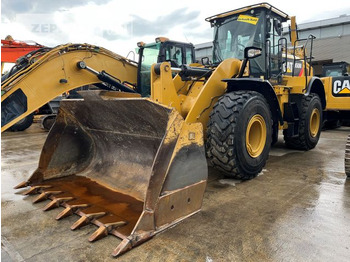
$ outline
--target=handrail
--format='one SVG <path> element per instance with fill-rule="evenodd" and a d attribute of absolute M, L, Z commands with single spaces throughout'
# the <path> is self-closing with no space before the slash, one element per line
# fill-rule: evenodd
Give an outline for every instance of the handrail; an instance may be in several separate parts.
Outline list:
<path fill-rule="evenodd" d="M 307 77 L 311 75 L 311 70 L 307 70 L 307 63 L 308 63 L 310 68 L 312 61 L 312 57 L 313 41 L 316 37 L 314 35 L 310 34 L 307 38 L 302 39 L 298 39 L 294 41 L 293 46 L 293 59 L 292 76 L 294 76 L 295 70 L 295 65 L 296 61 L 304 61 L 304 67 L 305 83 L 305 87 L 307 87 L 308 78 Z M 298 59 L 296 59 L 296 54 L 295 56 L 296 50 L 296 48 L 303 48 L 303 57 Z M 306 48 L 309 43 L 309 41 L 311 42 L 310 47 L 310 57 L 307 57 L 306 50 Z M 297 47 L 296 44 L 296 42 L 300 42 L 302 41 L 306 41 L 305 44 Z"/>

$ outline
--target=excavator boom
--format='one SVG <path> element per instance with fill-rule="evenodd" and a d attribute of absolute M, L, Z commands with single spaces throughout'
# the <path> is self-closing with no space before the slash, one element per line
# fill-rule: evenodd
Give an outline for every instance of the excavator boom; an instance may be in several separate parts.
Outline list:
<path fill-rule="evenodd" d="M 51 49 L 37 57 L 32 57 L 28 66 L 9 76 L 6 80 L 2 81 L 1 114 L 1 132 L 7 129 L 15 123 L 27 116 L 42 106 L 56 97 L 66 92 L 79 87 L 104 82 L 89 72 L 78 67 L 81 62 L 85 63 L 88 67 L 98 71 L 107 71 L 110 75 L 114 75 L 118 76 L 117 82 L 121 84 L 126 83 L 131 87 L 137 83 L 137 64 L 106 49 L 96 46 L 85 44 L 67 44 Z"/>

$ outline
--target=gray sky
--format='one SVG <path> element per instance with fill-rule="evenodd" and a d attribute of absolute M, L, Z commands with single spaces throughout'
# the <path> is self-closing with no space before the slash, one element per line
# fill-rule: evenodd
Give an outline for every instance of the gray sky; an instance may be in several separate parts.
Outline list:
<path fill-rule="evenodd" d="M 53 46 L 70 42 L 75 43 L 89 43 L 105 47 L 124 56 L 136 47 L 136 43 L 140 41 L 146 42 L 153 42 L 156 36 L 165 36 L 174 40 L 191 42 L 195 44 L 211 41 L 212 33 L 209 23 L 204 21 L 206 17 L 252 4 L 258 3 L 260 1 L 214 1 L 192 0 L 163 1 L 157 0 L 149 1 L 117 0 L 1 0 L 1 39 L 5 38 L 9 33 L 14 39 L 23 40 L 31 40 L 47 46 Z M 270 0 L 269 3 L 290 15 L 295 15 L 299 24 L 305 22 L 337 17 L 344 14 L 350 14 L 350 2 L 346 0 L 325 1 L 305 0 L 284 1 L 278 0 Z"/>

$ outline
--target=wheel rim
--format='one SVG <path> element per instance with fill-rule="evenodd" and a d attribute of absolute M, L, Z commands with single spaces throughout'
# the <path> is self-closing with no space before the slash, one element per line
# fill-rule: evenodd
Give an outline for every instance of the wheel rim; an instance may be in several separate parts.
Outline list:
<path fill-rule="evenodd" d="M 319 131 L 320 123 L 320 111 L 316 108 L 314 108 L 312 112 L 310 118 L 310 124 L 309 122 L 310 129 L 310 133 L 311 137 L 316 137 Z"/>
<path fill-rule="evenodd" d="M 251 157 L 255 158 L 261 155 L 261 154 L 264 149 L 266 142 L 266 133 L 267 133 L 265 120 L 264 119 L 261 115 L 257 114 L 250 119 L 250 120 L 247 127 L 246 134 L 246 146 L 248 153 Z"/>

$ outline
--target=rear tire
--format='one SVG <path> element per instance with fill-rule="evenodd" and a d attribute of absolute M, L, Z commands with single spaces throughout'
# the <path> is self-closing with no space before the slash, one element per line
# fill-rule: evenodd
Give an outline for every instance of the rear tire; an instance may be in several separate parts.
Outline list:
<path fill-rule="evenodd" d="M 34 116 L 35 115 L 31 114 L 22 119 L 18 122 L 9 128 L 9 130 L 14 132 L 17 131 L 23 131 L 30 127 L 31 126 L 33 122 Z"/>
<path fill-rule="evenodd" d="M 322 108 L 320 99 L 317 94 L 310 94 L 310 95 L 302 97 L 301 106 L 299 109 L 299 134 L 295 137 L 289 137 L 287 134 L 287 130 L 284 130 L 283 133 L 286 146 L 293 149 L 304 150 L 309 150 L 314 148 L 318 143 L 322 126 Z"/>
<path fill-rule="evenodd" d="M 252 91 L 237 91 L 225 94 L 218 100 L 211 113 L 207 128 L 207 132 L 206 151 L 209 164 L 223 173 L 227 176 L 245 180 L 254 178 L 262 169 L 265 165 L 267 160 L 271 145 L 272 133 L 272 122 L 270 109 L 264 97 L 259 93 Z"/>

